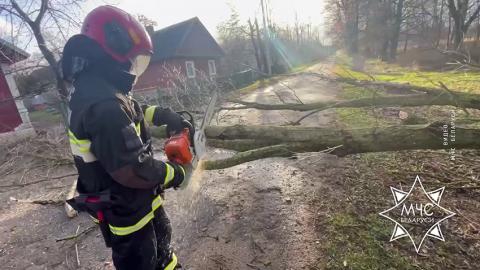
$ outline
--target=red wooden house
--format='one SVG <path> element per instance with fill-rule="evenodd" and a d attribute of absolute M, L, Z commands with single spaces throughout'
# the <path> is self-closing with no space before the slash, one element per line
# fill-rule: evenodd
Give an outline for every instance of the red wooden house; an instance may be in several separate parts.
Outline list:
<path fill-rule="evenodd" d="M 30 123 L 27 110 L 25 108 L 22 100 L 16 99 L 19 95 L 13 75 L 10 71 L 10 65 L 22 60 L 28 58 L 29 54 L 10 43 L 0 38 L 0 67 L 1 65 L 0 74 L 0 134 L 2 134 L 22 130 L 31 129 Z"/>
<path fill-rule="evenodd" d="M 214 77 L 219 73 L 218 66 L 219 59 L 225 54 L 213 37 L 197 17 L 196 17 L 159 30 L 154 31 L 152 27 L 146 27 L 151 36 L 154 48 L 154 52 L 149 66 L 145 72 L 139 79 L 135 86 L 134 90 L 138 92 L 142 91 L 162 89 L 167 89 L 171 87 L 174 79 L 179 75 L 192 80 L 197 79 L 203 76 Z"/>

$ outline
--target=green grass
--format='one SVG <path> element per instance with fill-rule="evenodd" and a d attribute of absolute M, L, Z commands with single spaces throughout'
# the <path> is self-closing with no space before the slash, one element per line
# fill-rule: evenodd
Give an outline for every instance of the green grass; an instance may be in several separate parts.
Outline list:
<path fill-rule="evenodd" d="M 348 61 L 340 60 L 341 64 L 337 64 L 334 69 L 334 72 L 341 76 L 352 77 L 359 79 L 371 80 L 373 76 L 374 80 L 401 83 L 409 83 L 415 85 L 429 87 L 440 87 L 439 84 L 441 82 L 446 85 L 449 89 L 463 92 L 480 94 L 480 72 L 466 71 L 421 71 L 398 66 L 399 65 L 385 63 L 378 60 L 369 60 L 366 64 L 365 73 L 352 70 Z"/>
<path fill-rule="evenodd" d="M 367 216 L 361 216 L 356 214 L 346 213 L 337 213 L 330 219 L 328 232 L 329 234 L 329 240 L 327 244 L 327 250 L 330 260 L 327 264 L 327 269 L 415 269 L 409 262 L 408 258 L 401 254 L 395 249 L 388 248 L 384 243 L 388 243 L 392 229 L 390 224 L 383 222 L 378 215 L 371 214 Z"/>
<path fill-rule="evenodd" d="M 349 128 L 359 128 L 375 126 L 387 125 L 388 123 L 384 118 L 376 117 L 373 114 L 371 108 L 337 108 L 335 110 L 340 121 L 344 125 Z M 368 98 L 372 98 L 376 96 L 381 96 L 385 93 L 373 91 L 369 89 L 348 85 L 343 85 L 343 90 L 340 94 L 340 98 L 347 100 L 351 99 Z"/>
<path fill-rule="evenodd" d="M 50 112 L 43 110 L 45 111 L 34 111 L 29 113 L 29 115 L 31 122 L 46 123 L 60 123 L 62 120 L 62 118 L 60 114 L 58 113 L 54 113 Z"/>
<path fill-rule="evenodd" d="M 321 61 L 314 61 L 312 62 L 300 65 L 293 67 L 292 68 L 290 72 L 291 73 L 295 73 L 299 72 L 304 71 L 310 67 L 320 62 Z"/>
<path fill-rule="evenodd" d="M 383 119 L 378 117 L 374 117 L 368 109 L 362 108 L 337 108 L 335 110 L 340 121 L 346 128 L 364 128 L 376 126 L 384 126 L 389 123 Z"/>
<path fill-rule="evenodd" d="M 379 60 L 367 60 L 365 66 L 364 72 L 355 71 L 351 69 L 352 63 L 351 58 L 344 54 L 339 53 L 336 57 L 336 63 L 332 71 L 339 76 L 353 78 L 363 80 L 373 80 L 400 83 L 407 83 L 420 86 L 440 88 L 440 81 L 452 90 L 476 94 L 480 94 L 480 72 L 460 72 L 448 71 L 444 72 L 436 71 L 421 71 L 383 62 Z M 342 108 L 336 110 L 341 123 L 347 127 L 353 128 L 394 124 L 391 119 L 375 116 L 371 108 Z M 383 96 L 388 95 L 384 92 L 343 84 L 343 90 L 340 96 L 343 99 L 371 98 L 375 96 Z M 422 117 L 416 117 L 412 114 L 412 119 L 407 119 L 404 124 L 409 124 L 424 123 L 430 109 L 427 109 L 426 114 Z M 463 117 L 463 112 L 457 109 L 459 117 Z"/>

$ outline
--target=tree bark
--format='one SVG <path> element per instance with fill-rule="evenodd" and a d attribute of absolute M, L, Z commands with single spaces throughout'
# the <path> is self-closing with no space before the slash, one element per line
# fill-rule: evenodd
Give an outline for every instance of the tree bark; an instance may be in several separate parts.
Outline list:
<path fill-rule="evenodd" d="M 448 0 L 448 5 L 450 16 L 453 20 L 454 24 L 453 31 L 454 46 L 455 50 L 459 50 L 463 49 L 463 45 L 464 35 L 467 33 L 470 26 L 475 19 L 479 16 L 480 12 L 480 6 L 479 4 L 471 14 L 469 18 L 467 18 L 468 11 L 473 6 L 470 6 L 469 1 L 463 0 Z"/>
<path fill-rule="evenodd" d="M 260 53 L 258 45 L 260 44 L 260 41 L 255 39 L 255 29 L 250 19 L 248 20 L 249 28 L 249 34 L 252 45 L 254 49 L 254 53 L 257 65 L 258 70 L 262 70 L 262 62 L 260 57 Z"/>
<path fill-rule="evenodd" d="M 262 58 L 262 65 L 263 69 L 260 69 L 266 74 L 268 74 L 267 65 L 266 66 L 267 60 L 265 50 L 265 43 L 262 41 L 258 23 L 258 21 L 259 20 L 255 19 L 255 27 L 256 31 L 257 39 L 259 43 L 259 48 L 260 54 Z"/>
<path fill-rule="evenodd" d="M 434 123 L 426 125 L 398 126 L 366 128 L 358 129 L 344 129 L 338 130 L 327 128 L 307 127 L 269 126 L 210 126 L 206 128 L 207 142 L 213 146 L 229 149 L 242 149 L 242 151 L 229 158 L 218 160 L 208 160 L 204 162 L 204 168 L 209 170 L 226 168 L 246 162 L 269 157 L 286 157 L 303 152 L 317 152 L 332 148 L 331 153 L 340 156 L 357 153 L 393 151 L 421 149 L 460 149 L 465 148 L 480 149 L 480 129 L 456 126 L 455 131 L 455 138 L 445 137 L 446 132 L 451 128 L 442 123 Z M 153 136 L 162 135 L 165 132 L 153 132 Z M 247 145 L 254 140 L 257 145 Z M 239 143 L 243 147 L 238 147 Z"/>
<path fill-rule="evenodd" d="M 399 39 L 400 31 L 403 19 L 403 12 L 404 0 L 398 0 L 398 2 L 396 8 L 395 17 L 395 21 L 393 26 L 392 37 L 390 41 L 390 60 L 395 60 L 397 55 L 397 50 Z"/>
<path fill-rule="evenodd" d="M 439 19 L 437 27 L 438 27 L 438 33 L 436 42 L 435 47 L 436 48 L 438 48 L 440 46 L 440 42 L 442 38 L 443 19 L 443 14 L 444 10 L 445 0 L 442 0 L 441 5 Z"/>
<path fill-rule="evenodd" d="M 349 0 L 351 1 L 346 1 L 344 9 L 345 21 L 345 28 L 346 30 L 344 34 L 344 38 L 345 46 L 348 50 L 349 53 L 353 54 L 358 53 L 358 46 L 359 28 L 358 30 L 359 22 L 359 0 Z"/>
<path fill-rule="evenodd" d="M 450 49 L 451 41 L 451 32 L 452 28 L 451 23 L 452 19 L 450 15 L 449 17 L 448 26 L 447 41 L 446 45 L 446 49 Z"/>
<path fill-rule="evenodd" d="M 405 54 L 408 48 L 408 40 L 409 36 L 408 32 L 406 33 L 405 34 L 405 41 L 403 51 Z"/>

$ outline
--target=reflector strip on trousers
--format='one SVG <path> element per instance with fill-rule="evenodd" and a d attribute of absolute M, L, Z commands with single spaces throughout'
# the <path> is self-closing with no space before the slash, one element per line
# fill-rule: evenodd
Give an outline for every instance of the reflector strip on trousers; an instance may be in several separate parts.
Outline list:
<path fill-rule="evenodd" d="M 163 269 L 166 270 L 174 270 L 177 265 L 177 258 L 175 254 L 173 252 L 172 254 L 172 259 L 170 263 Z"/>
<path fill-rule="evenodd" d="M 152 210 L 139 221 L 134 225 L 125 227 L 119 227 L 109 224 L 110 231 L 114 234 L 116 235 L 123 236 L 133 233 L 143 228 L 148 222 L 154 218 L 154 211 L 159 208 L 162 204 L 163 200 L 159 194 L 152 202 Z"/>
<path fill-rule="evenodd" d="M 90 152 L 91 141 L 87 139 L 77 139 L 73 132 L 70 130 L 68 130 L 68 134 L 71 148 L 72 152 L 73 155 L 81 157 L 86 163 L 92 162 L 97 160 L 95 156 Z"/>
<path fill-rule="evenodd" d="M 153 125 L 153 120 L 154 114 L 156 107 L 157 106 L 149 106 L 145 111 L 145 119 L 149 125 Z"/>
<path fill-rule="evenodd" d="M 165 187 L 174 177 L 174 170 L 172 166 L 167 163 L 165 163 L 166 169 L 166 174 L 164 182 Z"/>

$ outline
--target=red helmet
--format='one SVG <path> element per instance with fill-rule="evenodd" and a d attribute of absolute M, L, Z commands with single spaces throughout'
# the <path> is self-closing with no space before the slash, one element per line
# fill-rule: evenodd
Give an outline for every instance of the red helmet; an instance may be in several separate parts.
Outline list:
<path fill-rule="evenodd" d="M 87 15 L 82 26 L 81 33 L 96 41 L 112 58 L 119 62 L 124 62 L 131 61 L 133 70 L 136 75 L 140 75 L 147 68 L 153 49 L 152 43 L 149 35 L 145 29 L 136 18 L 121 9 L 111 6 L 106 5 L 95 8 Z"/>

